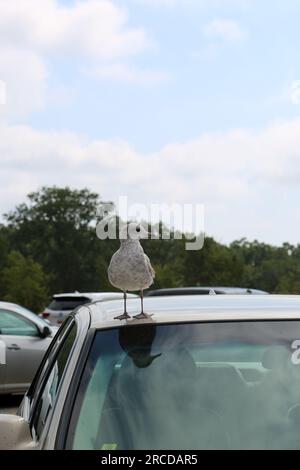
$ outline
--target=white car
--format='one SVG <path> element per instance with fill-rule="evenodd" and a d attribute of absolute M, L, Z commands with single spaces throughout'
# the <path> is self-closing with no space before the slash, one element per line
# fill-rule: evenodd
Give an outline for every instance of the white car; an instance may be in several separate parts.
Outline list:
<path fill-rule="evenodd" d="M 192 295 L 185 296 L 145 298 L 145 311 L 153 316 L 145 319 L 118 320 L 114 318 L 123 312 L 123 301 L 96 302 L 81 307 L 68 318 L 55 337 L 16 416 L 0 414 L 0 449 L 22 449 L 129 450 L 250 449 L 300 449 L 300 296 L 279 296 L 273 295 L 251 296 Z M 140 311 L 140 300 L 132 299 L 128 301 L 128 312 L 132 317 Z"/>
<path fill-rule="evenodd" d="M 96 301 L 105 301 L 119 299 L 123 298 L 123 292 L 107 292 L 85 293 L 75 292 L 73 293 L 64 293 L 53 295 L 51 302 L 47 308 L 40 315 L 43 319 L 48 321 L 51 325 L 60 325 L 64 320 L 66 316 L 79 306 Z M 134 294 L 127 294 L 128 299 L 131 298 L 138 297 Z"/>
<path fill-rule="evenodd" d="M 46 322 L 30 311 L 16 304 L 5 302 L 0 302 L 0 394 L 23 393 L 27 390 L 46 351 L 57 329 L 58 328 L 49 326 Z"/>

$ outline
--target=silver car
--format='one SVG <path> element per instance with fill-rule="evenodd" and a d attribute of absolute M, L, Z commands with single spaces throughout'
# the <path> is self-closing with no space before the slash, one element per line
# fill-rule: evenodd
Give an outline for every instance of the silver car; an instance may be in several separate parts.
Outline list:
<path fill-rule="evenodd" d="M 146 292 L 144 295 L 149 297 L 156 296 L 163 296 L 186 295 L 218 295 L 222 294 L 233 295 L 267 295 L 268 292 L 260 290 L 250 288 L 230 287 L 177 287 L 175 288 L 167 288 L 151 290 Z"/>
<path fill-rule="evenodd" d="M 120 321 L 115 319 L 123 310 L 123 302 L 113 301 L 82 306 L 66 320 L 54 339 L 16 416 L 0 414 L 0 449 L 69 449 L 104 450 L 145 449 L 300 449 L 300 296 L 222 296 L 195 296 L 157 297 L 145 298 L 145 311 L 153 316 L 142 320 L 133 319 Z M 128 300 L 128 311 L 131 316 L 139 312 L 139 300 Z"/>
<path fill-rule="evenodd" d="M 105 301 L 123 298 L 123 293 L 119 292 L 105 292 L 85 293 L 76 292 L 72 293 L 67 293 L 57 294 L 53 295 L 52 299 L 49 306 L 39 315 L 53 325 L 60 326 L 66 317 L 74 310 L 78 307 L 82 305 L 96 301 Z M 127 293 L 128 298 L 138 297 L 134 294 Z"/>
<path fill-rule="evenodd" d="M 27 390 L 46 351 L 57 329 L 50 326 L 36 315 L 28 310 L 15 304 L 6 302 L 0 302 L 0 394 L 23 393 Z"/>

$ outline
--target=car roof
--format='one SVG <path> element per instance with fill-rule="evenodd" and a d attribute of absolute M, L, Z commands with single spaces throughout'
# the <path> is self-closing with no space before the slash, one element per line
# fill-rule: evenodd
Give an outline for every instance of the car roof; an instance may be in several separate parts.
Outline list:
<path fill-rule="evenodd" d="M 116 320 L 113 318 L 123 313 L 123 301 L 118 300 L 108 301 L 103 303 L 99 302 L 94 302 L 78 309 L 78 313 L 87 308 L 89 309 L 91 316 L 91 327 L 96 328 L 104 328 L 147 323 L 167 323 L 221 321 L 258 320 L 300 319 L 300 296 L 270 295 L 255 296 L 235 295 L 226 296 L 208 295 L 196 295 L 190 296 L 185 296 L 146 297 L 144 300 L 144 307 L 146 312 L 153 315 L 150 319 L 138 320 L 133 319 L 126 321 Z M 132 316 L 140 312 L 140 299 L 128 299 L 127 306 L 128 313 Z"/>
<path fill-rule="evenodd" d="M 198 286 L 194 287 L 184 287 L 166 288 L 151 290 L 147 292 L 146 296 L 173 295 L 179 295 L 190 294 L 197 295 L 197 292 L 202 293 L 206 293 L 215 294 L 213 293 L 222 294 L 269 294 L 265 291 L 259 290 L 258 289 L 235 287 L 227 287 L 217 286 L 219 287 L 213 286 L 209 287 L 201 286 L 201 287 Z"/>
<path fill-rule="evenodd" d="M 14 303 L 10 302 L 2 301 L 0 301 L 0 308 L 7 308 L 9 307 L 13 308 L 18 307 L 18 305 Z"/>

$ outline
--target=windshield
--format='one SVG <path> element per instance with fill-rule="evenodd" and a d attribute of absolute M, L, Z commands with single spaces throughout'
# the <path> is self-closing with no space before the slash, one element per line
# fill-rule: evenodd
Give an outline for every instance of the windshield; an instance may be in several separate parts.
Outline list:
<path fill-rule="evenodd" d="M 296 321 L 258 322 L 243 322 L 161 325 L 152 324 L 126 327 L 97 332 L 79 388 L 70 425 L 67 447 L 75 449 L 277 449 L 293 448 L 300 449 L 300 323 Z"/>

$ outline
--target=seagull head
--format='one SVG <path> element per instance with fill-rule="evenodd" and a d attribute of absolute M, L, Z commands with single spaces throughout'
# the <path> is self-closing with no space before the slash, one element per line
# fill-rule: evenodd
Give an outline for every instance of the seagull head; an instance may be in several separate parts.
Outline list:
<path fill-rule="evenodd" d="M 120 236 L 121 241 L 124 240 L 134 240 L 147 239 L 149 234 L 149 232 L 140 224 L 131 222 L 121 229 Z"/>

